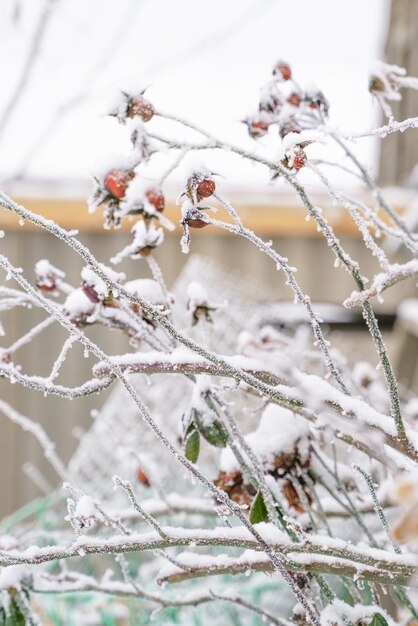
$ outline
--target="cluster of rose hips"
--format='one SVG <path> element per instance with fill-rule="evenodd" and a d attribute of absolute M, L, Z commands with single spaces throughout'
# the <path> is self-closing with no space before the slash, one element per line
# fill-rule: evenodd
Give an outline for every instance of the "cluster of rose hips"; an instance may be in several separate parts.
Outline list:
<path fill-rule="evenodd" d="M 51 293 L 60 291 L 67 294 L 62 310 L 64 315 L 77 327 L 82 327 L 92 324 L 102 315 L 116 321 L 116 326 L 120 327 L 117 322 L 118 316 L 115 310 L 121 307 L 121 298 L 116 294 L 88 267 L 84 267 L 81 272 L 81 282 L 75 289 L 61 281 L 65 275 L 62 271 L 56 268 L 45 259 L 37 263 L 35 268 L 36 276 L 36 284 L 39 289 L 45 292 Z M 116 272 L 112 269 L 101 264 L 102 270 L 116 283 L 123 284 L 128 293 L 147 300 L 163 314 L 167 314 L 168 310 L 167 298 L 156 280 L 147 278 L 124 282 L 126 278 L 125 274 Z M 136 313 L 147 323 L 154 326 L 153 322 L 145 311 L 137 303 L 127 302 L 127 306 Z M 132 332 L 137 336 L 137 329 L 124 328 L 128 335 Z"/>
<path fill-rule="evenodd" d="M 137 175 L 135 171 L 136 165 L 127 169 L 112 169 L 106 173 L 102 180 L 96 180 L 97 187 L 90 202 L 93 210 L 100 205 L 104 205 L 108 226 L 118 226 L 123 215 L 142 215 L 146 218 L 158 218 L 158 214 L 163 212 L 165 207 L 165 199 L 162 190 L 156 186 L 151 185 L 144 193 L 144 198 L 126 207 L 127 192 L 131 182 Z M 117 118 L 119 122 L 124 123 L 129 119 L 139 118 L 144 122 L 149 122 L 155 114 L 154 105 L 145 99 L 142 93 L 138 96 L 132 96 L 124 91 L 122 103 L 111 115 Z M 214 193 L 216 186 L 214 180 L 209 176 L 194 174 L 189 179 L 186 186 L 186 194 L 195 204 L 204 198 L 210 197 Z M 189 226 L 199 228 L 205 226 L 207 222 L 197 219 L 190 221 Z"/>
<path fill-rule="evenodd" d="M 118 227 L 125 215 L 143 216 L 145 229 L 153 220 L 161 222 L 165 204 L 164 194 L 158 185 L 151 184 L 142 188 L 138 198 L 129 197 L 129 188 L 133 180 L 139 176 L 136 170 L 138 164 L 149 157 L 151 153 L 148 134 L 142 130 L 142 124 L 150 121 L 155 114 L 154 106 L 144 96 L 143 92 L 134 96 L 123 91 L 121 105 L 111 113 L 120 123 L 127 124 L 129 120 L 136 120 L 131 138 L 134 147 L 141 155 L 137 163 L 125 169 L 113 168 L 106 173 L 101 180 L 96 180 L 97 186 L 90 203 L 91 209 L 95 210 L 99 205 L 103 204 L 107 227 Z M 273 78 L 264 89 L 260 100 L 257 114 L 245 120 L 250 134 L 253 138 L 259 138 L 266 134 L 271 126 L 276 125 L 282 138 L 286 137 L 289 133 L 298 133 L 319 124 L 328 113 L 328 103 L 321 92 L 302 91 L 294 80 L 290 66 L 285 61 L 280 61 L 275 64 L 273 71 Z M 186 245 L 189 239 L 189 228 L 204 228 L 209 223 L 203 211 L 209 208 L 200 204 L 201 200 L 208 198 L 214 194 L 216 187 L 212 174 L 197 172 L 189 176 L 184 194 L 186 198 L 182 210 L 182 223 L 185 233 L 183 241 Z M 304 149 L 308 144 L 301 139 L 300 143 L 295 141 L 286 151 L 281 161 L 282 166 L 295 173 L 304 167 L 307 158 Z M 148 254 L 154 245 L 148 243 L 148 238 L 141 232 L 141 237 L 145 244 L 134 251 L 132 245 L 126 248 L 134 258 Z M 134 241 L 140 240 L 135 226 L 132 231 Z M 154 236 L 155 244 L 160 245 L 162 238 Z M 147 140 L 141 142 L 139 135 Z"/>
<path fill-rule="evenodd" d="M 262 89 L 262 96 L 259 103 L 258 112 L 244 121 L 252 138 L 257 139 L 266 135 L 272 126 L 277 126 L 280 137 L 283 138 L 290 133 L 299 133 L 304 130 L 316 127 L 328 114 L 328 103 L 321 91 L 303 91 L 295 82 L 289 64 L 283 61 L 278 61 L 273 68 L 273 79 Z M 306 165 L 306 155 L 302 145 L 293 150 L 282 161 L 282 165 L 288 169 L 297 171 Z"/>
<path fill-rule="evenodd" d="M 144 96 L 143 92 L 133 95 L 122 91 L 122 100 L 117 110 L 111 113 L 122 125 L 134 120 L 131 142 L 138 155 L 138 162 L 126 168 L 113 168 L 106 172 L 102 179 L 96 179 L 97 186 L 90 202 L 91 211 L 103 205 L 107 227 L 118 227 L 125 216 L 141 216 L 143 220 L 141 229 L 135 225 L 132 230 L 133 243 L 125 248 L 126 255 L 136 258 L 147 254 L 163 240 L 156 230 L 153 222 L 163 222 L 162 213 L 165 207 L 164 195 L 158 184 L 143 185 L 137 197 L 133 197 L 138 188 L 136 182 L 129 195 L 129 188 L 135 178 L 139 182 L 136 168 L 139 163 L 147 160 L 152 153 L 149 136 L 143 129 L 143 125 L 149 122 L 155 115 L 154 106 Z M 298 134 L 307 129 L 311 129 L 318 125 L 328 113 L 328 103 L 320 91 L 303 91 L 295 81 L 289 64 L 281 60 L 274 65 L 272 80 L 264 87 L 257 114 L 245 120 L 250 134 L 255 139 L 266 134 L 271 126 L 276 126 L 282 139 L 290 133 Z M 216 184 L 211 173 L 194 172 L 188 179 L 184 194 L 186 198 L 182 208 L 182 224 L 184 231 L 182 242 L 183 249 L 187 248 L 190 239 L 189 228 L 204 228 L 209 222 L 204 212 L 208 207 L 199 203 L 215 193 Z M 305 166 L 307 158 L 304 148 L 309 144 L 301 136 L 300 141 L 287 142 L 289 146 L 281 159 L 281 165 L 291 172 L 297 172 Z M 148 236 L 144 230 L 152 230 Z"/>
<path fill-rule="evenodd" d="M 184 193 L 182 195 L 186 197 L 181 209 L 182 215 L 181 224 L 183 228 L 183 235 L 181 241 L 181 247 L 183 252 L 187 252 L 190 244 L 190 228 L 199 229 L 206 227 L 209 223 L 203 211 L 210 209 L 210 206 L 199 204 L 201 200 L 206 199 L 213 195 L 216 189 L 216 184 L 213 179 L 213 175 L 205 172 L 194 172 L 187 180 Z"/>
<path fill-rule="evenodd" d="M 122 218 L 126 215 L 142 215 L 155 218 L 164 211 L 165 205 L 165 200 L 163 192 L 157 187 L 152 185 L 145 191 L 144 198 L 131 207 L 123 206 L 126 199 L 127 192 L 130 182 L 137 176 L 133 168 L 131 169 L 113 169 L 108 172 L 101 181 L 96 180 L 97 186 L 91 204 L 98 206 L 102 204 L 105 208 L 106 225 L 117 227 L 120 225 Z"/>
<path fill-rule="evenodd" d="M 186 183 L 186 188 L 184 194 L 187 198 L 186 209 L 183 216 L 182 224 L 192 228 L 202 228 L 208 225 L 201 211 L 209 207 L 197 206 L 201 200 L 211 197 L 214 193 L 216 189 L 216 183 L 210 175 L 204 173 L 196 172 L 189 177 Z"/>
<path fill-rule="evenodd" d="M 137 162 L 126 168 L 114 168 L 109 170 L 100 180 L 96 178 L 96 188 L 89 203 L 90 210 L 94 211 L 99 206 L 103 206 L 107 228 L 120 226 L 122 219 L 126 216 L 142 216 L 141 230 L 137 228 L 138 223 L 132 228 L 133 242 L 142 240 L 146 243 L 134 250 L 131 246 L 126 247 L 132 252 L 131 256 L 146 256 L 150 251 L 164 239 L 160 236 L 154 236 L 158 230 L 153 225 L 153 221 L 159 222 L 163 220 L 162 214 L 165 208 L 165 198 L 163 192 L 157 184 L 144 184 L 140 196 L 131 199 L 128 194 L 130 183 L 140 175 L 135 171 L 139 163 L 149 158 L 150 152 L 146 154 L 137 148 L 141 142 L 142 147 L 146 145 L 147 141 L 139 142 L 138 135 L 147 136 L 140 127 L 151 120 L 155 113 L 154 106 L 141 94 L 133 96 L 123 91 L 122 101 L 118 109 L 110 114 L 123 124 L 127 124 L 128 120 L 136 120 L 135 128 L 131 136 L 131 141 L 136 152 L 140 152 Z M 149 236 L 144 232 L 151 228 Z"/>

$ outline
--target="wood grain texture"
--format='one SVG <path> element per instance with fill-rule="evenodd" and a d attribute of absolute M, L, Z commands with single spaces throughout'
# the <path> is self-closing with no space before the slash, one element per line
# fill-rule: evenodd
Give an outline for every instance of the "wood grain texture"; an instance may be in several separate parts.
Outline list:
<path fill-rule="evenodd" d="M 414 0 L 392 0 L 391 7 L 391 13 L 385 51 L 385 58 L 388 63 L 405 67 L 409 76 L 418 76 L 418 2 Z M 412 170 L 418 164 L 418 150 L 417 131 L 412 130 L 404 133 L 394 133 L 386 138 L 381 144 L 379 175 L 379 183 L 385 185 L 400 185 L 405 183 Z M 411 89 L 401 89 L 402 101 L 391 103 L 395 119 L 399 121 L 418 115 L 418 91 Z"/>

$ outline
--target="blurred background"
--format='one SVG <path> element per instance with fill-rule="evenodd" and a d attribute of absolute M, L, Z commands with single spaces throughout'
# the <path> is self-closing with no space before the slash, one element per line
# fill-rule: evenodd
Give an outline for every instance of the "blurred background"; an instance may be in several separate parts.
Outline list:
<path fill-rule="evenodd" d="M 92 189 L 91 179 L 102 160 L 127 152 L 127 137 L 114 118 L 105 117 L 121 89 L 147 89 L 147 96 L 158 109 L 186 118 L 218 136 L 252 150 L 256 147 L 241 120 L 256 110 L 261 86 L 270 78 L 273 63 L 280 57 L 288 61 L 301 86 L 318 85 L 330 103 L 330 124 L 348 134 L 363 132 L 384 121 L 367 88 L 370 65 L 379 58 L 406 68 L 409 75 L 418 76 L 418 3 L 414 0 L 315 0 L 213 0 L 209 3 L 187 0 L 86 0 L 76 3 L 66 0 L 2 0 L 0 26 L 0 60 L 2 80 L 0 99 L 0 179 L 3 190 L 24 206 L 58 222 L 62 227 L 79 229 L 79 237 L 104 264 L 130 240 L 129 225 L 117 231 L 104 231 L 102 214 L 88 214 L 86 200 Z M 353 290 L 349 274 L 333 267 L 333 256 L 284 182 L 271 183 L 269 172 L 230 155 L 206 153 L 201 159 L 210 170 L 221 174 L 219 186 L 249 226 L 266 239 L 298 269 L 298 281 L 314 302 L 334 304 L 325 320 L 334 339 L 352 361 L 368 357 L 373 351 L 358 314 L 343 315 L 341 303 Z M 383 143 L 367 138 L 352 146 L 356 155 L 378 179 L 393 207 L 414 217 L 413 204 L 418 178 L 414 170 L 418 160 L 417 130 L 390 135 Z M 66 461 L 70 458 L 82 433 L 91 423 L 91 411 L 103 404 L 106 395 L 67 402 L 0 381 L 2 397 L 23 413 L 43 424 Z M 216 260 L 229 272 L 237 272 L 247 281 L 254 282 L 265 299 L 288 302 L 293 296 L 269 260 L 246 242 L 209 228 L 193 235 L 191 251 Z M 33 480 L 33 465 L 46 472 L 38 444 L 0 414 L 0 468 L 5 486 L 0 503 L 0 514 L 6 514 L 41 492 Z M 34 263 L 44 257 L 65 271 L 69 283 L 79 284 L 81 260 L 54 238 L 0 211 L 0 226 L 7 233 L 1 244 L 4 253 L 32 280 Z M 418 324 L 396 316 L 400 301 L 417 295 L 415 281 L 407 281 L 389 291 L 376 307 L 401 383 L 413 388 L 417 383 Z M 325 209 L 338 237 L 369 277 L 379 270 L 352 222 L 339 206 L 335 206 L 304 170 L 298 174 L 317 204 Z M 30 349 L 18 354 L 25 372 L 48 375 L 52 358 L 58 356 L 64 334 L 54 326 Z M 187 259 L 180 252 L 178 227 L 155 254 L 171 287 Z M 17 311 L 2 316 L 6 334 L 1 343 L 4 348 L 27 330 L 30 320 L 43 318 L 35 312 Z M 175 202 L 191 161 L 187 159 L 172 175 L 164 188 L 168 202 L 166 213 L 177 225 L 181 212 Z M 82 351 L 74 348 L 62 371 L 69 386 L 88 377 L 92 361 L 82 358 Z M 370 198 L 358 180 L 331 167 L 327 173 L 334 184 L 368 203 Z M 123 336 L 94 327 L 91 334 L 108 353 L 121 353 L 129 348 Z M 393 108 L 396 120 L 418 115 L 418 93 L 410 89 Z M 128 261 L 120 266 L 130 279 L 148 276 L 148 268 L 140 262 Z M 345 162 L 337 145 L 316 148 L 319 157 Z M 174 132 L 167 122 L 157 119 L 151 121 L 154 132 Z M 270 137 L 260 141 L 273 157 L 276 148 Z M 402 248 L 391 251 L 398 262 L 406 259 Z"/>

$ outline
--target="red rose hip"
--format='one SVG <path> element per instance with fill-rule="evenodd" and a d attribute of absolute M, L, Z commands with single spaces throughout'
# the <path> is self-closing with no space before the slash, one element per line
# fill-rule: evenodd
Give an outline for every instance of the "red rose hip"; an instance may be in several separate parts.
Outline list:
<path fill-rule="evenodd" d="M 216 186 L 215 182 L 211 179 L 203 179 L 197 184 L 196 189 L 197 197 L 200 201 L 200 199 L 209 197 L 215 192 Z"/>
<path fill-rule="evenodd" d="M 140 468 L 138 468 L 137 471 L 137 480 L 143 485 L 147 487 L 150 487 L 150 482 L 147 476 L 144 471 Z"/>
<path fill-rule="evenodd" d="M 120 170 L 114 170 L 110 171 L 105 177 L 104 181 L 104 185 L 107 191 L 113 196 L 118 199 L 122 199 L 125 195 L 127 187 L 129 183 L 132 179 L 134 177 L 134 173 L 132 171 Z"/>
<path fill-rule="evenodd" d="M 302 97 L 296 92 L 292 92 L 289 96 L 288 95 L 287 102 L 296 107 L 299 107 L 302 101 Z"/>
<path fill-rule="evenodd" d="M 145 194 L 150 204 L 154 206 L 157 211 L 162 212 L 165 207 L 165 199 L 163 193 L 157 188 L 154 187 L 147 190 Z"/>
<path fill-rule="evenodd" d="M 283 61 L 279 61 L 276 65 L 273 71 L 273 74 L 278 77 L 285 81 L 287 81 L 291 79 L 292 75 L 291 69 L 289 65 Z"/>
<path fill-rule="evenodd" d="M 155 113 L 154 106 L 147 100 L 141 96 L 142 97 L 134 98 L 129 102 L 127 116 L 131 118 L 138 116 L 141 117 L 144 122 L 147 122 L 151 120 Z"/>
<path fill-rule="evenodd" d="M 187 225 L 191 228 L 202 228 L 207 227 L 208 223 L 202 219 L 198 218 L 188 218 L 186 221 Z"/>
<path fill-rule="evenodd" d="M 294 156 L 293 161 L 293 168 L 297 170 L 298 170 L 304 167 L 306 163 L 306 153 L 302 150 L 298 150 Z"/>
<path fill-rule="evenodd" d="M 253 138 L 259 138 L 265 135 L 268 131 L 269 125 L 266 121 L 262 120 L 252 120 L 254 121 L 247 122 L 249 135 Z"/>

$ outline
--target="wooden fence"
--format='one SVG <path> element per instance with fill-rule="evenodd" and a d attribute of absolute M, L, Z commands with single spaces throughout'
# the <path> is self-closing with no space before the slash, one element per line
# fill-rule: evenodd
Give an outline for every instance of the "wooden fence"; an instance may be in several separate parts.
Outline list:
<path fill-rule="evenodd" d="M 305 213 L 302 207 L 277 196 L 258 197 L 255 201 L 239 197 L 234 199 L 246 224 L 266 239 L 272 239 L 274 248 L 289 259 L 290 264 L 298 267 L 298 281 L 314 301 L 329 301 L 339 303 L 354 289 L 350 277 L 343 269 L 335 269 L 332 253 L 312 223 L 305 220 Z M 67 401 L 54 397 L 45 398 L 40 394 L 1 380 L 1 397 L 23 413 L 40 422 L 47 431 L 65 460 L 69 459 L 83 430 L 91 424 L 91 410 L 105 402 L 106 395 Z M 292 296 L 281 272 L 277 272 L 272 261 L 258 252 L 249 242 L 220 232 L 209 227 L 193 233 L 191 251 L 216 259 L 228 269 L 235 269 L 247 280 L 263 286 L 273 301 L 290 300 Z M 2 496 L 0 500 L 0 514 L 4 515 L 40 493 L 28 475 L 34 472 L 26 465 L 27 474 L 21 471 L 24 463 L 35 465 L 50 482 L 56 481 L 42 458 L 42 452 L 34 438 L 0 415 L 0 470 L 2 478 Z M 21 227 L 14 216 L 2 210 L 0 217 L 0 227 L 7 232 L 1 243 L 3 251 L 15 265 L 23 268 L 26 276 L 34 278 L 33 268 L 37 259 L 46 258 L 66 272 L 68 281 L 78 285 L 82 264 L 80 259 L 60 241 L 27 223 Z M 101 214 L 87 215 L 85 200 L 71 199 L 20 198 L 20 202 L 30 209 L 56 221 L 65 228 L 79 228 L 79 237 L 101 261 L 105 262 L 126 244 L 130 237 L 126 228 L 116 231 L 103 231 Z M 62 329 L 55 325 L 46 331 L 30 350 L 23 350 L 19 357 L 24 371 L 46 375 L 50 372 L 51 359 L 57 358 L 64 335 Z M 343 244 L 369 275 L 376 269 L 373 259 L 360 240 L 356 227 L 340 208 L 332 207 L 331 221 Z M 187 260 L 179 246 L 180 233 L 177 229 L 166 236 L 166 240 L 156 254 L 170 286 Z M 8 335 L 1 341 L 4 347 L 26 330 L 30 320 L 43 318 L 38 312 L 19 310 L 1 316 Z M 64 365 L 63 374 L 68 385 L 74 384 L 88 377 L 93 361 L 83 357 L 82 350 L 75 347 Z M 129 349 L 126 339 L 117 332 L 108 332 L 101 328 L 92 328 L 90 335 L 109 353 L 117 354 Z M 131 279 L 148 275 L 147 265 L 142 261 L 128 261 L 120 266 Z M 398 301 L 410 292 L 411 285 L 406 283 L 393 289 L 382 306 L 393 311 Z M 178 223 L 179 208 L 170 203 L 166 215 Z"/>

